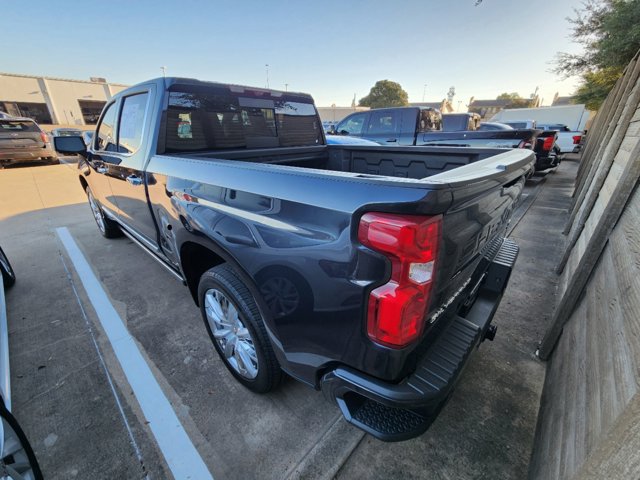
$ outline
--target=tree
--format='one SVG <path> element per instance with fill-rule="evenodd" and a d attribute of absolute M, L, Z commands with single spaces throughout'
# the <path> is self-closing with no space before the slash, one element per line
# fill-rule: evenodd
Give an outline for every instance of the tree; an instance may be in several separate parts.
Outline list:
<path fill-rule="evenodd" d="M 617 81 L 620 75 L 620 70 L 614 67 L 610 67 L 599 70 L 588 72 L 583 75 L 583 80 L 575 94 L 575 99 L 577 103 L 584 103 L 589 110 L 597 110 Z"/>
<path fill-rule="evenodd" d="M 507 100 L 511 101 L 505 106 L 505 109 L 522 108 L 526 108 L 531 106 L 531 101 L 527 99 L 521 97 L 517 92 L 509 93 L 506 92 L 501 94 L 497 98 L 497 100 Z"/>
<path fill-rule="evenodd" d="M 374 108 L 378 108 L 404 106 L 408 106 L 408 96 L 407 92 L 403 90 L 400 84 L 389 80 L 380 80 L 372 87 L 368 95 L 359 100 L 359 105 Z"/>
<path fill-rule="evenodd" d="M 579 102 L 588 100 L 591 108 L 598 108 L 625 68 L 640 48 L 640 0 L 584 0 L 582 11 L 574 10 L 577 17 L 567 19 L 572 25 L 571 37 L 585 48 L 582 54 L 570 54 L 562 52 L 557 54 L 554 72 L 566 78 L 573 75 L 581 75 L 582 81 L 577 92 Z"/>

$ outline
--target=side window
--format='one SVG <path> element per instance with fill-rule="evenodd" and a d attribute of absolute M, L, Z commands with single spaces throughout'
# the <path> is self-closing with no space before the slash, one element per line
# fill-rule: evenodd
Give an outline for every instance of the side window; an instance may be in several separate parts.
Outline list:
<path fill-rule="evenodd" d="M 114 128 L 116 112 L 115 103 L 108 106 L 97 129 L 96 138 L 94 146 L 96 150 L 109 151 L 116 151 L 115 136 Z"/>
<path fill-rule="evenodd" d="M 436 130 L 441 130 L 442 126 L 441 115 L 432 110 L 424 109 L 420 111 L 420 115 L 419 132 L 421 133 L 428 132 Z"/>
<path fill-rule="evenodd" d="M 130 96 L 124 98 L 120 118 L 118 129 L 118 151 L 121 153 L 133 153 L 138 150 L 142 142 L 142 134 L 145 112 L 149 94 L 143 93 Z"/>
<path fill-rule="evenodd" d="M 399 131 L 399 116 L 397 111 L 383 111 L 375 112 L 375 111 L 371 113 L 369 122 L 368 133 L 371 134 L 392 134 Z"/>
<path fill-rule="evenodd" d="M 338 133 L 342 133 L 343 131 L 351 135 L 359 135 L 363 133 L 363 129 L 364 123 L 367 113 L 362 113 L 360 114 L 356 114 L 351 116 L 347 119 L 340 123 L 336 129 Z"/>

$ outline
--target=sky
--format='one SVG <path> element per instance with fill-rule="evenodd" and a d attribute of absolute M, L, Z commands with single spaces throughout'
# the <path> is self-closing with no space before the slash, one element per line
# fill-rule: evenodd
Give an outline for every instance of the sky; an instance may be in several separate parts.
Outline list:
<path fill-rule="evenodd" d="M 451 86 L 455 87 L 454 107 L 465 110 L 470 98 L 492 99 L 504 92 L 517 92 L 526 98 L 538 88 L 544 104 L 550 104 L 554 94 L 571 95 L 577 84 L 577 78 L 563 79 L 550 72 L 557 51 L 576 53 L 582 50 L 569 39 L 569 17 L 582 0 L 485 0 L 477 7 L 474 0 L 320 0 L 316 1 L 184 0 L 179 1 L 121 0 L 68 0 L 61 2 L 0 0 L 3 38 L 8 39 L 0 50 L 0 72 L 79 79 L 103 76 L 107 81 L 129 85 L 162 75 L 162 65 L 168 75 L 261 87 L 269 87 L 310 93 L 318 106 L 349 106 L 355 93 L 356 101 L 366 95 L 377 80 L 388 79 L 399 83 L 409 95 L 409 102 L 441 101 Z"/>

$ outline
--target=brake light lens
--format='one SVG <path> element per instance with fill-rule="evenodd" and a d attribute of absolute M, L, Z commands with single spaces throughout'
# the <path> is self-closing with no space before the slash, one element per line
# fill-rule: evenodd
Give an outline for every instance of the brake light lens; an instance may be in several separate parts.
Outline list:
<path fill-rule="evenodd" d="M 398 348 L 406 346 L 419 337 L 423 331 L 435 274 L 436 262 L 441 233 L 442 217 L 403 215 L 371 212 L 362 216 L 359 226 L 358 237 L 362 244 L 389 257 L 392 267 L 391 277 L 388 283 L 373 290 L 368 298 L 367 319 L 367 332 L 372 341 L 391 347 Z"/>
<path fill-rule="evenodd" d="M 45 132 L 41 131 L 40 134 L 41 139 L 43 143 L 47 143 L 48 139 L 47 134 Z"/>
<path fill-rule="evenodd" d="M 552 148 L 555 141 L 555 139 L 552 135 L 551 137 L 546 137 L 543 142 L 543 150 L 548 151 L 550 151 Z"/>
<path fill-rule="evenodd" d="M 573 139 L 573 144 L 576 145 L 580 143 L 582 135 L 576 135 L 572 137 Z"/>

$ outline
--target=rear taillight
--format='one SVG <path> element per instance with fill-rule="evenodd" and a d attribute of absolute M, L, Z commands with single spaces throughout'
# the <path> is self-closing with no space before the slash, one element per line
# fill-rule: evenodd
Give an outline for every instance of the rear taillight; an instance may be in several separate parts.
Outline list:
<path fill-rule="evenodd" d="M 543 150 L 546 151 L 550 151 L 554 145 L 555 139 L 554 137 L 546 137 L 543 142 Z"/>
<path fill-rule="evenodd" d="M 573 144 L 576 145 L 580 143 L 582 136 L 580 135 L 576 135 L 572 137 L 573 139 Z"/>
<path fill-rule="evenodd" d="M 433 217 L 379 213 L 366 213 L 361 219 L 358 232 L 359 241 L 364 245 L 388 257 L 392 268 L 390 281 L 370 292 L 367 313 L 367 335 L 375 342 L 397 348 L 406 346 L 420 336 L 423 331 L 433 283 L 441 231 L 442 216 Z"/>
<path fill-rule="evenodd" d="M 41 139 L 43 143 L 47 143 L 48 139 L 47 134 L 41 131 L 40 134 Z"/>

